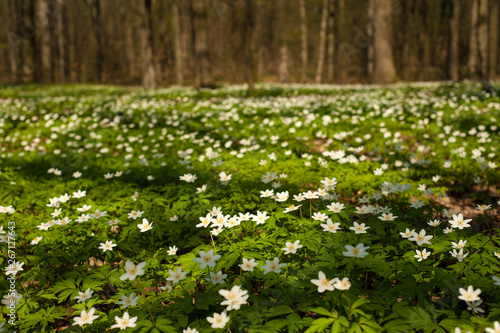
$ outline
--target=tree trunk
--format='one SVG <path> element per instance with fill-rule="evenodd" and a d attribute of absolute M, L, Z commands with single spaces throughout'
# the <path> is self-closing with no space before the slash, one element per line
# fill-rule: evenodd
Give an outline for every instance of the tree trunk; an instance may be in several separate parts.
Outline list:
<path fill-rule="evenodd" d="M 150 89 L 156 87 L 156 73 L 153 60 L 152 42 L 151 17 L 151 0 L 141 0 L 140 4 L 141 16 L 141 53 L 142 75 L 142 85 L 146 88 Z"/>
<path fill-rule="evenodd" d="M 472 0 L 472 5 L 470 13 L 470 27 L 469 50 L 469 57 L 468 62 L 469 76 L 475 78 L 478 64 L 478 0 Z"/>
<path fill-rule="evenodd" d="M 479 64 L 482 74 L 487 78 L 489 73 L 488 64 L 488 4 L 488 0 L 480 0 L 479 5 L 478 31 L 479 60 Z"/>
<path fill-rule="evenodd" d="M 322 18 L 321 20 L 320 35 L 318 51 L 318 60 L 315 78 L 315 83 L 321 83 L 322 74 L 325 55 L 325 50 L 326 32 L 328 13 L 328 0 L 323 0 Z"/>
<path fill-rule="evenodd" d="M 253 94 L 255 90 L 255 86 L 254 84 L 255 80 L 254 75 L 255 75 L 254 46 L 254 37 L 255 23 L 254 4 L 253 0 L 245 0 L 245 6 L 244 29 L 242 29 L 242 40 L 244 49 L 245 57 L 245 63 L 246 79 L 248 86 L 248 90 L 249 94 Z"/>
<path fill-rule="evenodd" d="M 58 52 L 58 56 L 59 73 L 60 83 L 66 83 L 65 68 L 65 55 L 64 34 L 63 13 L 63 9 L 60 5 L 57 14 L 57 30 Z"/>
<path fill-rule="evenodd" d="M 126 24 L 126 38 L 125 42 L 126 46 L 126 53 L 127 65 L 129 73 L 129 74 L 133 79 L 136 75 L 136 67 L 135 63 L 136 63 L 135 57 L 134 38 L 133 31 L 132 22 L 128 21 Z"/>
<path fill-rule="evenodd" d="M 214 87 L 214 84 L 211 71 L 211 66 L 208 49 L 208 26 L 207 9 L 205 0 L 194 0 L 192 9 L 193 11 L 193 18 L 194 24 L 193 28 L 195 48 L 196 66 L 196 87 Z"/>
<path fill-rule="evenodd" d="M 490 4 L 489 30 L 489 77 L 493 79 L 497 73 L 497 68 L 498 46 L 498 35 L 499 23 L 498 19 L 499 13 L 499 6 L 500 6 L 498 1 L 492 1 Z"/>
<path fill-rule="evenodd" d="M 411 79 L 411 56 L 413 29 L 413 15 L 412 11 L 413 1 L 409 0 L 403 3 L 402 5 L 404 8 L 404 17 L 403 19 L 405 23 L 403 29 L 404 33 L 403 42 L 402 53 L 400 56 L 401 59 L 404 59 L 404 61 L 400 61 L 398 70 L 401 71 L 402 79 L 410 81 Z"/>
<path fill-rule="evenodd" d="M 183 72 L 183 64 L 181 42 L 181 35 L 182 33 L 180 19 L 179 0 L 173 0 L 173 25 L 174 39 L 175 61 L 176 83 L 179 85 L 183 85 L 184 81 Z"/>
<path fill-rule="evenodd" d="M 374 64 L 374 37 L 373 39 L 374 31 L 374 27 L 375 5 L 374 0 L 369 0 L 368 17 L 368 21 L 366 30 L 369 41 L 367 49 L 367 57 L 366 74 L 368 79 L 370 80 L 372 79 Z M 406 37 L 409 38 L 409 36 Z"/>
<path fill-rule="evenodd" d="M 335 7 L 335 0 L 329 0 L 329 9 L 328 18 L 327 31 L 328 29 L 327 36 L 327 82 L 332 84 L 334 76 L 334 52 L 335 48 L 334 31 Z"/>
<path fill-rule="evenodd" d="M 33 67 L 33 82 L 41 82 L 41 56 L 40 49 L 38 41 L 37 34 L 35 26 L 35 21 L 36 13 L 38 8 L 37 4 L 37 0 L 29 0 L 28 5 L 28 17 L 33 19 L 31 21 L 27 21 L 27 29 L 31 30 L 30 38 L 30 42 L 32 51 Z"/>
<path fill-rule="evenodd" d="M 307 30 L 307 18 L 306 13 L 305 0 L 299 0 L 299 6 L 301 22 L 301 58 L 302 64 L 301 79 L 302 83 L 307 83 L 307 71 L 308 53 Z"/>
<path fill-rule="evenodd" d="M 12 82 L 18 82 L 18 71 L 17 52 L 19 48 L 19 43 L 15 39 L 9 38 L 10 45 L 9 46 L 9 58 L 10 66 L 12 77 Z M 8 5 L 7 22 L 7 26 L 10 32 L 10 36 L 14 35 L 17 40 L 18 36 L 13 32 L 17 30 L 14 24 L 15 17 L 15 10 L 14 5 L 12 0 L 8 0 L 7 7 Z"/>
<path fill-rule="evenodd" d="M 279 51 L 280 55 L 279 72 L 279 82 L 282 83 L 289 83 L 290 79 L 289 64 L 288 45 L 284 45 L 282 46 L 281 46 Z"/>
<path fill-rule="evenodd" d="M 375 58 L 374 61 L 374 67 L 373 82 L 377 84 L 386 84 L 396 82 L 396 75 L 394 62 L 391 43 L 391 32 L 392 28 L 391 13 L 391 0 L 375 0 L 375 14 L 377 18 L 375 22 L 374 47 Z"/>
<path fill-rule="evenodd" d="M 452 4 L 453 6 L 452 11 L 452 15 L 450 21 L 450 33 L 449 68 L 449 75 L 451 80 L 458 83 L 459 77 L 459 30 L 460 4 L 460 0 L 452 0 Z"/>
<path fill-rule="evenodd" d="M 335 64 L 336 69 L 335 73 L 337 82 L 342 83 L 345 79 L 345 75 L 344 62 L 342 56 L 342 50 L 341 46 L 343 42 L 344 18 L 344 0 L 338 0 L 337 14 L 336 17 L 337 17 L 336 21 L 337 25 L 336 34 L 337 45 L 336 52 L 336 66 Z"/>
<path fill-rule="evenodd" d="M 76 58 L 76 53 L 75 51 L 76 45 L 75 24 L 73 19 L 69 18 L 67 21 L 68 27 L 67 40 L 68 38 L 68 62 L 69 78 L 70 82 L 75 83 L 77 80 L 77 74 L 76 67 L 77 69 Z M 68 16 L 69 16 L 73 13 L 69 11 L 69 8 L 66 8 Z"/>
<path fill-rule="evenodd" d="M 37 20 L 36 24 L 39 37 L 41 56 L 41 83 L 50 83 L 52 80 L 51 38 L 49 20 L 48 16 L 49 12 L 49 7 L 48 0 L 39 0 L 38 4 L 37 13 Z"/>
<path fill-rule="evenodd" d="M 91 12 L 93 28 L 94 33 L 96 40 L 97 46 L 96 73 L 98 82 L 101 83 L 103 82 L 102 76 L 103 62 L 104 57 L 103 52 L 103 44 L 102 27 L 101 8 L 100 4 L 100 0 L 94 0 L 93 5 L 87 2 L 91 8 Z"/>

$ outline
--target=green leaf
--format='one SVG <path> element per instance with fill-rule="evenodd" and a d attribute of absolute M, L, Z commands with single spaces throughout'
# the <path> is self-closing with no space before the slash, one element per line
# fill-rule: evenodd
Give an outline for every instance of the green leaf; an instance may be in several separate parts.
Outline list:
<path fill-rule="evenodd" d="M 314 320 L 311 325 L 305 332 L 305 333 L 322 332 L 331 324 L 336 320 L 333 318 L 320 318 L 315 320 Z"/>

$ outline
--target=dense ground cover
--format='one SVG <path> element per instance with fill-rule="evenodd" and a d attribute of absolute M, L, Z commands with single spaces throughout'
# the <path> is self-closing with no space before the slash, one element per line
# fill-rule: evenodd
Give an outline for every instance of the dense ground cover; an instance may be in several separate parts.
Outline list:
<path fill-rule="evenodd" d="M 101 86 L 7 87 L 0 89 L 0 222 L 3 227 L 1 262 L 7 273 L 1 279 L 4 317 L 9 320 L 9 304 L 15 304 L 15 326 L 2 322 L 0 330 L 30 332 L 114 332 L 122 328 L 137 332 L 209 332 L 220 329 L 233 332 L 429 332 L 482 331 L 500 332 L 500 278 L 499 257 L 499 140 L 500 98 L 480 93 L 477 86 L 424 84 L 387 87 L 260 86 L 255 97 L 247 98 L 243 86 L 204 91 L 175 88 L 153 91 Z M 8 289 L 15 277 L 15 293 Z"/>

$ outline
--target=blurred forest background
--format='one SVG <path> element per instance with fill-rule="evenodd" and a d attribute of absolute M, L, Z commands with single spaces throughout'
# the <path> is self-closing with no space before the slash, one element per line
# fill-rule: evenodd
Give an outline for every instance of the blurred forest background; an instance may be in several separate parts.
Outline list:
<path fill-rule="evenodd" d="M 248 83 L 251 88 L 255 82 L 360 83 L 388 83 L 400 81 L 495 79 L 498 73 L 499 15 L 500 0 L 1 0 L 0 5 L 0 83 L 103 83 L 129 85 L 142 85 L 148 88 L 175 84 L 209 87 L 225 83 Z"/>

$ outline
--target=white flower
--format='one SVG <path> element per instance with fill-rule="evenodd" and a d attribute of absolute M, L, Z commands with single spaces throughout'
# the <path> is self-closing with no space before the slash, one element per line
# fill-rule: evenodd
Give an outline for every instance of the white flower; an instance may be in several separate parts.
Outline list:
<path fill-rule="evenodd" d="M 365 223 L 359 224 L 356 222 L 354 222 L 352 227 L 348 228 L 356 233 L 354 234 L 363 234 L 368 232 L 366 230 L 370 228 L 371 227 L 365 227 Z"/>
<path fill-rule="evenodd" d="M 24 270 L 23 268 L 24 262 L 14 262 L 14 263 L 9 265 L 5 268 L 6 272 L 5 274 L 7 275 L 11 275 L 15 276 L 17 273 L 18 272 Z"/>
<path fill-rule="evenodd" d="M 474 286 L 470 285 L 467 290 L 463 288 L 459 288 L 460 296 L 457 297 L 461 300 L 472 302 L 470 301 L 478 301 L 480 300 L 479 295 L 481 292 L 481 290 L 479 289 L 474 290 Z"/>
<path fill-rule="evenodd" d="M 458 253 L 456 249 L 453 249 L 453 251 L 448 252 L 461 263 L 466 256 L 467 258 L 468 252 L 464 254 L 463 252 L 463 248 L 462 248 L 458 251 Z"/>
<path fill-rule="evenodd" d="M 388 214 L 384 213 L 379 217 L 377 217 L 381 220 L 386 221 L 391 221 L 395 220 L 398 216 L 393 216 L 393 214 L 391 213 Z"/>
<path fill-rule="evenodd" d="M 38 236 L 40 237 L 35 237 L 31 242 L 30 244 L 33 245 L 35 245 L 39 243 L 39 241 L 44 237 L 42 236 Z"/>
<path fill-rule="evenodd" d="M 326 232 L 336 233 L 338 231 L 336 230 L 341 230 L 339 222 L 333 223 L 333 222 L 330 218 L 328 219 L 326 224 L 320 224 L 321 227 L 323 227 L 323 231 Z"/>
<path fill-rule="evenodd" d="M 114 249 L 112 248 L 118 245 L 113 243 L 112 241 L 107 241 L 104 243 L 100 243 L 100 245 L 99 249 L 102 249 L 104 254 L 107 250 L 111 251 Z"/>
<path fill-rule="evenodd" d="M 279 258 L 276 257 L 272 260 L 274 261 L 266 260 L 266 265 L 262 266 L 261 268 L 265 270 L 264 273 L 265 274 L 269 273 L 270 272 L 280 273 L 281 272 L 281 268 L 286 266 L 288 264 L 284 263 L 280 264 L 279 262 Z"/>
<path fill-rule="evenodd" d="M 346 277 L 345 277 L 341 280 L 340 280 L 336 278 L 337 281 L 335 282 L 334 287 L 339 290 L 346 290 L 350 289 L 351 285 L 351 284 L 348 278 Z"/>
<path fill-rule="evenodd" d="M 187 174 L 186 174 L 182 176 L 180 176 L 180 180 L 183 180 L 189 183 L 194 183 L 197 178 L 197 176 L 189 173 Z"/>
<path fill-rule="evenodd" d="M 94 292 L 89 289 L 91 288 L 89 288 L 84 292 L 78 292 L 79 295 L 74 297 L 74 299 L 78 299 L 78 302 L 76 303 L 84 302 L 86 300 L 91 298 L 93 293 Z"/>
<path fill-rule="evenodd" d="M 322 293 L 327 290 L 332 291 L 335 289 L 334 284 L 336 281 L 336 279 L 332 280 L 328 279 L 325 274 L 321 271 L 319 271 L 318 274 L 318 279 L 312 279 L 311 282 L 317 286 L 318 286 L 318 293 Z"/>
<path fill-rule="evenodd" d="M 289 242 L 286 242 L 286 247 L 281 249 L 281 250 L 285 251 L 285 255 L 286 254 L 292 253 L 295 254 L 298 249 L 303 247 L 303 245 L 298 244 L 301 242 L 298 240 L 293 243 Z"/>
<path fill-rule="evenodd" d="M 324 221 L 328 219 L 328 216 L 326 214 L 319 212 L 315 212 L 312 217 L 313 220 L 320 221 Z"/>
<path fill-rule="evenodd" d="M 91 210 L 89 209 L 93 206 L 89 205 L 84 205 L 80 208 L 77 208 L 77 211 L 81 212 L 85 212 L 89 210 Z"/>
<path fill-rule="evenodd" d="M 86 196 L 86 191 L 77 190 L 79 191 L 75 192 L 74 192 L 72 196 L 75 198 L 81 198 L 85 196 Z"/>
<path fill-rule="evenodd" d="M 182 333 L 199 333 L 199 331 L 197 329 L 188 327 L 182 331 L 184 332 Z"/>
<path fill-rule="evenodd" d="M 253 271 L 253 268 L 257 266 L 258 264 L 259 263 L 255 261 L 255 259 L 248 260 L 245 258 L 242 259 L 243 263 L 238 266 L 244 271 Z"/>
<path fill-rule="evenodd" d="M 458 243 L 452 242 L 451 242 L 454 249 L 460 249 L 464 248 L 467 242 L 467 240 L 463 241 L 465 240 L 459 240 L 459 242 Z"/>
<path fill-rule="evenodd" d="M 223 289 L 219 290 L 219 294 L 227 300 L 221 302 L 221 305 L 227 305 L 226 311 L 239 310 L 241 305 L 245 304 L 248 298 L 248 291 L 241 289 L 239 285 L 234 285 L 231 290 L 227 290 Z"/>
<path fill-rule="evenodd" d="M 325 207 L 330 211 L 335 212 L 333 213 L 338 213 L 342 211 L 345 207 L 344 204 L 337 202 L 333 203 L 330 204 Z"/>
<path fill-rule="evenodd" d="M 136 322 L 138 318 L 137 316 L 130 318 L 128 312 L 125 312 L 122 318 L 115 316 L 115 320 L 117 324 L 112 325 L 111 328 L 120 328 L 120 330 L 123 330 L 130 327 L 131 328 L 136 327 Z"/>
<path fill-rule="evenodd" d="M 213 284 L 223 284 L 224 282 L 224 280 L 227 276 L 227 274 L 223 274 L 222 271 L 220 271 L 216 273 L 210 272 L 210 278 L 206 278 L 206 281 L 210 281 Z"/>
<path fill-rule="evenodd" d="M 401 232 L 400 235 L 404 238 L 408 238 L 412 237 L 413 233 L 415 232 L 414 229 L 410 231 L 411 230 L 407 228 L 405 232 Z"/>
<path fill-rule="evenodd" d="M 153 228 L 152 225 L 154 223 L 148 224 L 150 223 L 146 220 L 148 219 L 143 218 L 142 224 L 137 224 L 137 227 L 141 230 L 139 231 L 143 232 L 147 231 Z"/>
<path fill-rule="evenodd" d="M 224 183 L 225 182 L 229 182 L 227 181 L 231 180 L 232 175 L 230 174 L 226 174 L 225 172 L 221 172 L 219 173 L 220 181 Z"/>
<path fill-rule="evenodd" d="M 121 274 L 120 280 L 124 280 L 128 279 L 132 281 L 133 280 L 139 275 L 143 275 L 144 274 L 144 270 L 143 269 L 146 264 L 146 262 L 142 262 L 137 265 L 137 266 L 131 261 L 127 260 L 125 265 L 125 269 L 126 273 L 122 275 Z"/>
<path fill-rule="evenodd" d="M 453 221 L 450 220 L 449 222 L 450 222 L 452 228 L 457 228 L 461 230 L 466 227 L 471 227 L 469 223 L 473 219 L 468 219 L 464 220 L 463 216 L 460 212 L 460 214 L 451 216 L 453 217 Z"/>
<path fill-rule="evenodd" d="M 253 215 L 252 218 L 254 222 L 256 222 L 257 226 L 259 224 L 264 224 L 266 220 L 270 218 L 270 216 L 267 216 L 267 212 L 263 212 L 257 211 L 257 215 Z"/>
<path fill-rule="evenodd" d="M 92 217 L 98 219 L 101 217 L 106 216 L 107 212 L 108 211 L 102 211 L 102 212 L 98 209 L 96 209 L 94 213 L 93 215 L 92 213 Z"/>
<path fill-rule="evenodd" d="M 135 210 L 131 212 L 128 215 L 128 217 L 134 219 L 134 220 L 140 217 L 141 217 L 144 212 L 139 210 L 140 211 L 135 211 Z"/>
<path fill-rule="evenodd" d="M 412 237 L 408 239 L 411 241 L 415 241 L 419 246 L 423 244 L 431 244 L 429 240 L 433 238 L 433 236 L 431 235 L 426 235 L 426 232 L 423 228 L 418 235 L 416 232 L 412 232 Z"/>
<path fill-rule="evenodd" d="M 135 297 L 135 293 L 131 293 L 128 297 L 124 295 L 121 295 L 121 301 L 118 301 L 117 304 L 119 304 L 123 305 L 123 308 L 125 308 L 129 306 L 133 306 L 137 305 L 137 301 L 139 298 L 139 296 Z"/>
<path fill-rule="evenodd" d="M 15 292 L 11 292 L 4 295 L 2 301 L 0 302 L 6 306 L 10 306 L 14 305 L 14 307 L 17 307 L 21 298 L 22 298 L 22 294 L 18 294 L 17 291 L 13 291 Z"/>
<path fill-rule="evenodd" d="M 301 207 L 301 205 L 296 206 L 292 204 L 293 205 L 288 206 L 283 212 L 284 213 L 290 213 L 288 212 L 294 211 Z"/>
<path fill-rule="evenodd" d="M 287 200 L 288 200 L 289 196 L 289 192 L 287 191 L 283 191 L 285 192 L 280 192 L 276 194 L 275 199 L 275 200 L 279 202 L 283 202 Z"/>
<path fill-rule="evenodd" d="M 416 255 L 413 256 L 418 259 L 419 262 L 426 259 L 430 256 L 431 252 L 429 252 L 425 249 L 421 250 L 423 251 L 417 250 L 415 250 L 416 254 Z"/>
<path fill-rule="evenodd" d="M 73 325 L 76 325 L 83 326 L 87 324 L 92 324 L 94 320 L 98 318 L 100 316 L 96 315 L 93 315 L 96 310 L 95 308 L 91 308 L 89 312 L 87 313 L 84 309 L 80 314 L 80 316 L 74 317 L 74 321 Z"/>
<path fill-rule="evenodd" d="M 170 293 L 171 292 L 173 288 L 172 286 L 172 282 L 168 281 L 166 285 L 159 288 L 167 292 L 168 293 Z"/>
<path fill-rule="evenodd" d="M 215 261 L 222 257 L 219 255 L 214 255 L 214 250 L 212 249 L 207 252 L 201 251 L 199 252 L 200 256 L 199 258 L 196 258 L 192 260 L 200 264 L 200 269 L 204 269 L 207 266 L 211 267 L 215 267 Z"/>
<path fill-rule="evenodd" d="M 330 179 L 326 177 L 325 178 L 325 179 L 320 181 L 323 185 L 326 190 L 335 190 L 335 188 L 337 184 L 336 178 L 334 177 Z"/>
<path fill-rule="evenodd" d="M 346 256 L 349 257 L 357 257 L 364 258 L 368 253 L 365 251 L 371 247 L 365 247 L 363 243 L 359 243 L 356 247 L 354 247 L 350 245 L 345 245 L 345 247 L 347 251 L 342 253 Z"/>
<path fill-rule="evenodd" d="M 494 328 L 486 328 L 486 332 L 491 333 L 499 333 L 500 331 L 500 323 L 497 321 L 495 321 L 494 324 Z"/>
<path fill-rule="evenodd" d="M 196 193 L 201 193 L 206 191 L 207 187 L 207 185 L 205 184 L 203 185 L 201 186 L 203 187 L 197 188 Z"/>
<path fill-rule="evenodd" d="M 167 250 L 168 255 L 175 255 L 178 249 L 175 245 L 174 246 L 170 246 L 168 252 Z"/>
<path fill-rule="evenodd" d="M 271 189 L 271 190 L 260 191 L 261 195 L 259 196 L 264 198 L 267 197 L 273 197 L 274 195 L 274 190 Z"/>
<path fill-rule="evenodd" d="M 187 274 L 187 272 L 183 271 L 181 267 L 178 267 L 176 271 L 170 270 L 169 271 L 170 276 L 165 280 L 170 281 L 172 281 L 172 283 L 176 283 L 185 278 Z"/>
<path fill-rule="evenodd" d="M 214 313 L 213 317 L 208 317 L 206 318 L 208 322 L 212 324 L 211 327 L 214 328 L 224 328 L 224 327 L 227 323 L 229 321 L 229 317 L 227 315 L 226 311 L 223 312 L 219 314 L 218 313 Z"/>

